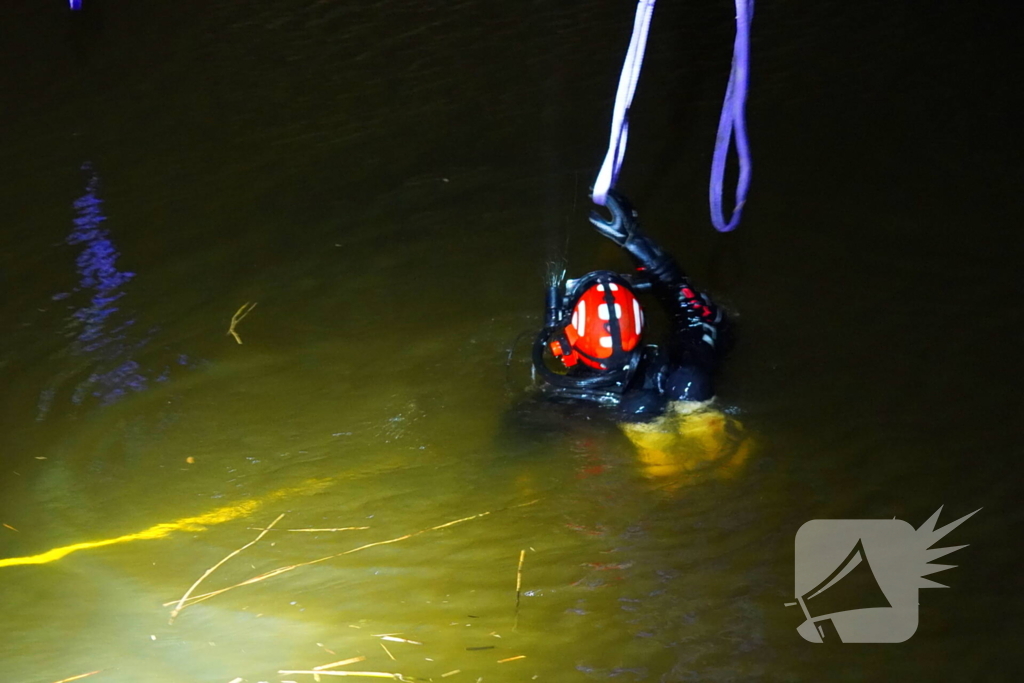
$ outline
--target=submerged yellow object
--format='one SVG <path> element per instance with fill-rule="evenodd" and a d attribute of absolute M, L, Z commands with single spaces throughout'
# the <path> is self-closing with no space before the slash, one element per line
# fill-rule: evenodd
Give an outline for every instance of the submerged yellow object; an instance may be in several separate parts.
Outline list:
<path fill-rule="evenodd" d="M 650 479 L 677 478 L 705 471 L 719 477 L 733 476 L 749 455 L 754 444 L 740 422 L 713 409 L 701 407 L 682 411 L 675 410 L 649 423 L 627 423 L 619 425 L 636 448 L 642 473 Z"/>
<path fill-rule="evenodd" d="M 206 513 L 169 522 L 158 524 L 138 532 L 107 539 L 77 543 L 52 549 L 38 555 L 0 559 L 0 567 L 49 563 L 63 558 L 72 553 L 82 550 L 92 549 L 139 540 L 151 540 L 165 537 L 175 531 L 204 531 L 207 527 L 241 518 L 251 514 L 267 503 L 297 494 L 318 492 L 332 482 L 328 479 L 312 479 L 299 486 L 285 488 L 271 493 L 260 499 L 245 500 L 235 504 L 218 508 Z"/>

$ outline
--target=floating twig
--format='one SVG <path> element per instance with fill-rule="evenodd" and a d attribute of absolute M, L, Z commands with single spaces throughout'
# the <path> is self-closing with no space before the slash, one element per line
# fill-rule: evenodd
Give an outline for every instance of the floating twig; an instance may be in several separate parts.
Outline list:
<path fill-rule="evenodd" d="M 497 661 L 497 663 L 504 663 L 508 662 L 522 659 L 526 658 L 526 655 L 520 655 L 502 659 Z"/>
<path fill-rule="evenodd" d="M 367 658 L 364 656 L 357 656 L 351 658 L 314 667 L 313 670 L 320 671 L 359 662 L 363 661 Z"/>
<path fill-rule="evenodd" d="M 396 661 L 398 661 L 396 659 L 390 651 L 384 644 L 385 643 L 379 643 L 391 660 Z"/>
<path fill-rule="evenodd" d="M 239 345 L 243 343 L 239 336 L 235 331 L 236 325 L 256 307 L 257 302 L 247 302 L 241 306 L 232 317 L 227 334 L 232 336 Z"/>
<path fill-rule="evenodd" d="M 448 677 L 459 673 L 462 671 L 458 669 L 447 672 L 441 675 L 442 678 Z"/>
<path fill-rule="evenodd" d="M 516 587 L 515 621 L 514 619 L 513 631 L 517 630 L 518 624 L 520 604 L 521 595 L 522 569 L 525 557 L 525 549 L 521 549 L 517 570 Z"/>
<path fill-rule="evenodd" d="M 401 681 L 409 681 L 402 674 L 398 673 L 359 671 L 350 672 L 346 671 L 299 670 L 279 670 L 278 674 L 307 674 L 317 676 L 341 676 L 360 677 L 383 678 L 389 678 Z"/>
<path fill-rule="evenodd" d="M 259 541 L 285 514 L 282 513 L 265 529 L 252 541 L 232 552 L 206 571 L 200 578 L 196 580 L 177 603 L 170 616 L 169 625 L 182 610 L 184 604 L 191 594 L 200 583 L 217 569 L 230 559 Z"/>
<path fill-rule="evenodd" d="M 400 638 L 390 635 L 378 636 L 383 640 L 405 643 L 409 644 L 422 645 L 422 643 L 418 641 L 411 640 Z"/>
<path fill-rule="evenodd" d="M 450 527 L 461 523 L 490 515 L 493 511 L 487 511 L 414 532 L 395 538 L 366 544 L 352 549 L 313 560 L 277 568 L 233 585 L 218 590 L 203 594 L 190 596 L 186 602 L 188 606 L 211 598 L 234 589 L 266 580 L 274 577 L 300 568 L 317 564 L 342 556 L 354 553 L 374 547 L 396 543 L 425 533 Z M 536 503 L 539 499 L 503 508 L 505 510 L 528 506 Z M 164 605 L 174 604 L 173 602 Z"/>
<path fill-rule="evenodd" d="M 53 683 L 69 683 L 72 681 L 82 679 L 99 673 L 103 670 L 97 670 L 95 671 L 62 679 Z"/>
<path fill-rule="evenodd" d="M 298 532 L 335 532 L 353 530 L 365 530 L 371 528 L 368 526 L 361 526 L 357 527 L 331 528 L 309 528 L 287 529 L 272 529 L 275 531 Z M 249 530 L 270 531 L 270 528 L 248 527 Z"/>

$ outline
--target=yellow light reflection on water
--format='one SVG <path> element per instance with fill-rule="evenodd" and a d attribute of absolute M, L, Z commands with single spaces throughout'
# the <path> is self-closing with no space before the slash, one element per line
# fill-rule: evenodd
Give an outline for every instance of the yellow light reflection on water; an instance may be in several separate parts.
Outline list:
<path fill-rule="evenodd" d="M 77 551 L 97 548 L 134 541 L 159 539 L 177 531 L 203 531 L 210 526 L 228 522 L 251 514 L 266 504 L 278 500 L 297 494 L 318 492 L 331 483 L 331 479 L 312 479 L 299 486 L 286 488 L 275 491 L 260 499 L 245 500 L 229 506 L 224 506 L 200 515 L 184 518 L 171 522 L 158 524 L 138 532 L 107 539 L 77 543 L 52 549 L 40 554 L 29 556 L 0 559 L 0 567 L 51 563 Z"/>

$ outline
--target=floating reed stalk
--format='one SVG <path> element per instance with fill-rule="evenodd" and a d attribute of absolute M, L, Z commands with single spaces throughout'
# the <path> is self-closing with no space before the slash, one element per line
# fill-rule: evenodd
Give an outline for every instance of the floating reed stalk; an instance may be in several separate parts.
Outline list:
<path fill-rule="evenodd" d="M 254 540 L 232 552 L 206 571 L 185 593 L 179 600 L 171 613 L 170 618 L 168 623 L 171 624 L 184 607 L 183 606 L 185 602 L 202 581 L 212 574 L 215 570 L 224 564 L 230 559 L 259 541 L 284 515 L 282 512 L 266 529 L 265 527 Z"/>
<path fill-rule="evenodd" d="M 288 529 L 274 529 L 275 531 L 298 532 L 336 532 L 352 530 L 365 530 L 371 528 L 368 526 L 361 526 L 357 527 L 331 528 L 310 528 Z M 249 530 L 267 531 L 272 530 L 268 528 L 248 527 Z"/>
<path fill-rule="evenodd" d="M 513 630 L 517 630 L 518 624 L 520 604 L 521 594 L 522 570 L 525 557 L 525 549 L 521 549 L 517 570 L 516 589 L 515 618 Z"/>
<path fill-rule="evenodd" d="M 55 683 L 69 683 L 78 680 L 100 673 L 103 670 L 98 670 L 91 672 L 74 676 L 67 678 L 54 682 Z"/>
<path fill-rule="evenodd" d="M 235 329 L 238 323 L 245 317 L 256 307 L 257 303 L 255 302 L 251 303 L 247 302 L 241 306 L 232 317 L 227 334 L 232 336 L 238 344 L 242 344 L 242 341 L 236 332 Z"/>
<path fill-rule="evenodd" d="M 367 658 L 364 656 L 358 656 L 314 667 L 313 670 L 320 671 L 359 662 L 363 661 Z"/>
<path fill-rule="evenodd" d="M 280 670 L 278 674 L 306 674 L 316 676 L 337 676 L 381 678 L 389 678 L 401 681 L 409 681 L 402 674 L 397 673 L 362 671 L 352 671 L 354 672 L 340 671 L 304 670 Z"/>
<path fill-rule="evenodd" d="M 487 511 L 407 534 L 396 538 L 370 543 L 342 552 L 326 556 L 313 560 L 277 568 L 230 586 L 203 594 L 190 596 L 185 602 L 186 607 L 208 599 L 243 586 L 254 584 L 300 568 L 313 565 L 346 555 L 351 554 L 374 547 L 396 543 L 425 533 L 450 527 L 461 523 L 490 515 L 494 511 Z M 537 503 L 538 499 L 526 503 L 510 506 L 499 511 L 523 507 Z M 176 603 L 173 601 L 163 606 L 168 606 Z"/>

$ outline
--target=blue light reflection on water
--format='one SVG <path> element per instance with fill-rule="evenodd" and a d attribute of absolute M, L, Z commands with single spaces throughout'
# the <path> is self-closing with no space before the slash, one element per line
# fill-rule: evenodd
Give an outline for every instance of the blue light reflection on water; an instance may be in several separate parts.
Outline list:
<path fill-rule="evenodd" d="M 75 262 L 80 284 L 73 290 L 52 295 L 54 301 L 76 298 L 79 293 L 87 296 L 87 302 L 77 309 L 72 305 L 66 328 L 72 338 L 70 353 L 74 356 L 88 356 L 94 365 L 87 377 L 76 384 L 70 399 L 73 404 L 81 405 L 91 398 L 101 405 L 109 405 L 131 393 L 143 391 L 154 381 L 160 382 L 170 378 L 170 367 L 164 367 L 158 372 L 144 367 L 134 356 L 151 340 L 157 329 L 151 329 L 143 335 L 131 335 L 136 320 L 117 303 L 126 295 L 125 286 L 136 277 L 136 273 L 118 269 L 117 263 L 120 254 L 103 224 L 107 219 L 99 193 L 100 180 L 91 162 L 86 162 L 80 168 L 89 175 L 84 194 L 72 202 L 75 213 L 72 232 L 64 242 L 69 245 L 83 247 Z M 39 399 L 37 420 L 44 419 L 52 406 L 58 387 L 55 383 L 43 390 Z M 178 354 L 177 365 L 186 365 L 190 362 L 186 355 Z"/>
<path fill-rule="evenodd" d="M 114 303 L 124 296 L 123 286 L 135 277 L 135 273 L 118 271 L 116 264 L 119 254 L 105 229 L 100 225 L 107 220 L 102 208 L 103 202 L 97 195 L 99 179 L 89 162 L 82 165 L 82 170 L 91 174 L 84 194 L 72 204 L 78 215 L 73 221 L 74 229 L 66 240 L 69 245 L 84 245 L 84 249 L 75 261 L 80 278 L 80 290 L 93 291 L 89 305 L 74 312 L 71 318 L 83 328 L 77 335 L 76 343 L 77 351 L 86 353 L 98 351 L 123 339 L 125 329 L 134 323 L 130 320 L 112 330 L 105 330 L 109 318 L 119 310 Z"/>

